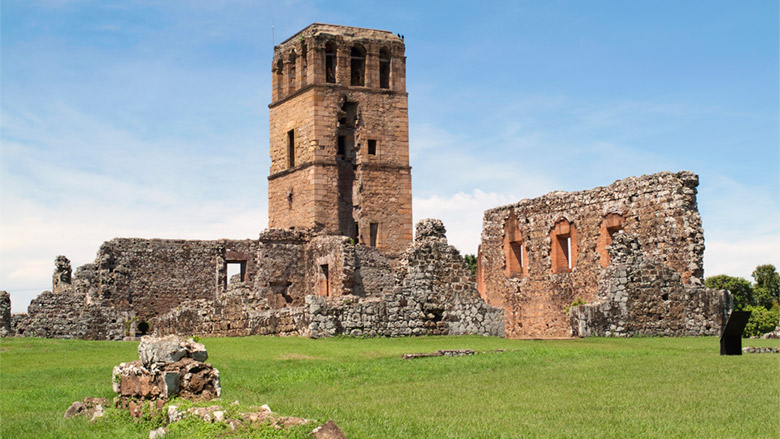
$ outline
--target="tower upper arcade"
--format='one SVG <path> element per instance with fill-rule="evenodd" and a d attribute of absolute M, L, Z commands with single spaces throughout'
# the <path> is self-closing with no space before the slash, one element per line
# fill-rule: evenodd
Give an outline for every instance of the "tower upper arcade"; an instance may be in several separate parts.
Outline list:
<path fill-rule="evenodd" d="M 273 74 L 272 105 L 313 85 L 337 85 L 345 87 L 361 87 L 399 92 L 406 92 L 405 75 L 405 47 L 402 39 L 388 31 L 314 23 L 278 45 L 274 49 L 272 70 Z"/>

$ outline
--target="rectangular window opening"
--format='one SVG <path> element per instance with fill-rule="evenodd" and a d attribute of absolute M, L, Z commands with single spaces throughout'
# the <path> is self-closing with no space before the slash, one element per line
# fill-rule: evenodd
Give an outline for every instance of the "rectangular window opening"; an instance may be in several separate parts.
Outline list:
<path fill-rule="evenodd" d="M 368 142 L 368 154 L 371 155 L 376 155 L 376 147 L 377 141 L 374 139 L 369 139 Z"/>
<path fill-rule="evenodd" d="M 506 257 L 506 261 L 507 277 L 522 277 L 524 273 L 525 262 L 523 256 L 523 243 L 518 241 L 509 242 L 509 251 Z"/>
<path fill-rule="evenodd" d="M 330 296 L 329 272 L 328 264 L 320 265 L 321 274 L 320 283 L 320 295 L 326 297 Z"/>
<path fill-rule="evenodd" d="M 571 243 L 569 235 L 565 235 L 561 236 L 557 236 L 558 244 L 560 251 L 560 257 L 557 261 L 557 266 L 559 270 L 566 270 L 571 269 L 571 262 L 570 258 L 571 250 Z"/>
<path fill-rule="evenodd" d="M 370 247 L 376 247 L 377 245 L 378 229 L 378 223 L 370 223 Z"/>
<path fill-rule="evenodd" d="M 295 166 L 295 141 L 294 130 L 290 130 L 287 134 L 288 140 L 288 166 L 291 168 Z"/>
<path fill-rule="evenodd" d="M 246 261 L 227 261 L 226 264 L 227 279 L 229 284 L 246 281 Z"/>

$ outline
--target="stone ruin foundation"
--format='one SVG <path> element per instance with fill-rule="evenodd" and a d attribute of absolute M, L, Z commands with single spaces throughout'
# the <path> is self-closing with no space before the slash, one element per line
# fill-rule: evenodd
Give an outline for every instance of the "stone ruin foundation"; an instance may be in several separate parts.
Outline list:
<path fill-rule="evenodd" d="M 23 336 L 117 340 L 142 333 L 223 336 L 272 335 L 295 335 L 321 337 L 337 335 L 371 336 L 444 335 L 476 334 L 504 336 L 503 310 L 489 306 L 480 297 L 472 276 L 458 251 L 447 243 L 444 226 L 439 220 L 427 219 L 417 224 L 417 238 L 398 258 L 388 259 L 378 249 L 355 243 L 346 236 L 317 235 L 305 230 L 267 229 L 258 240 L 228 240 L 210 241 L 115 239 L 103 244 L 94 263 L 79 267 L 72 276 L 69 261 L 63 255 L 57 258 L 52 291 L 43 293 L 31 303 L 27 313 L 10 319 L 8 332 Z M 227 279 L 228 264 L 235 264 L 241 269 L 233 279 Z"/>
<path fill-rule="evenodd" d="M 702 286 L 704 239 L 696 201 L 697 176 L 687 170 L 676 173 L 666 172 L 620 180 L 608 186 L 580 192 L 554 192 L 541 197 L 485 211 L 479 255 L 477 277 L 479 291 L 488 304 L 506 309 L 506 335 L 514 337 L 577 336 L 600 335 L 624 336 L 639 335 L 718 335 L 732 307 L 729 292 L 709 290 Z"/>

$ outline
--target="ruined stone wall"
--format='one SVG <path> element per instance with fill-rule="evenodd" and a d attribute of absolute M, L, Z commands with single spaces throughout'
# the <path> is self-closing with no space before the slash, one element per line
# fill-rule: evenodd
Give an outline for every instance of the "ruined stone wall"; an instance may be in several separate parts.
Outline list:
<path fill-rule="evenodd" d="M 480 251 L 478 256 L 480 292 L 488 303 L 506 309 L 506 331 L 508 336 L 569 336 L 570 322 L 566 309 L 578 298 L 585 302 L 596 300 L 601 273 L 609 263 L 606 248 L 614 235 L 623 232 L 636 235 L 646 257 L 659 262 L 680 275 L 683 284 L 703 278 L 702 258 L 704 247 L 702 226 L 696 203 L 697 176 L 688 170 L 676 173 L 666 172 L 621 180 L 608 186 L 572 193 L 554 192 L 541 197 L 485 211 Z"/>
<path fill-rule="evenodd" d="M 344 335 L 363 336 L 452 335 L 467 334 L 504 335 L 503 310 L 488 306 L 479 296 L 465 262 L 455 248 L 447 244 L 443 226 L 440 221 L 427 220 L 419 226 L 418 240 L 405 251 L 394 274 L 387 259 L 375 249 L 353 244 L 346 238 L 337 236 L 311 237 L 300 231 L 270 230 L 261 235 L 262 247 L 259 267 L 266 274 L 258 275 L 255 291 L 238 286 L 217 299 L 184 302 L 170 312 L 153 320 L 152 325 L 158 334 L 229 336 L 264 334 L 325 336 Z M 274 282 L 288 284 L 289 300 L 283 301 L 269 291 Z M 328 264 L 329 287 L 323 287 L 321 266 Z"/>
<path fill-rule="evenodd" d="M 261 233 L 258 263 L 253 291 L 257 298 L 266 300 L 271 307 L 278 308 L 289 306 L 303 306 L 305 294 L 310 294 L 310 288 L 306 281 L 304 261 L 304 245 L 311 237 L 306 231 L 278 229 L 268 229 Z"/>
<path fill-rule="evenodd" d="M 116 339 L 133 332 L 138 324 L 170 310 L 186 300 L 212 299 L 228 290 L 227 267 L 230 262 L 243 267 L 243 279 L 238 275 L 238 286 L 252 286 L 257 268 L 258 240 L 228 240 L 210 241 L 146 239 L 114 239 L 101 245 L 95 262 L 80 266 L 71 277 L 70 261 L 63 256 L 57 256 L 53 278 L 54 292 L 44 292 L 31 302 L 26 314 L 15 319 L 17 335 L 59 338 Z"/>
<path fill-rule="evenodd" d="M 122 313 L 112 307 L 99 304 L 88 303 L 86 295 L 80 292 L 69 289 L 59 293 L 45 292 L 31 301 L 26 314 L 19 315 L 15 322 L 14 333 L 19 336 L 54 338 L 100 340 L 121 340 L 124 334 L 124 321 Z"/>
<path fill-rule="evenodd" d="M 304 306 L 291 306 L 273 309 L 267 307 L 267 303 L 259 302 L 250 298 L 243 292 L 236 292 L 236 294 L 230 293 L 216 300 L 198 300 L 184 302 L 174 309 L 163 315 L 152 320 L 152 326 L 155 334 L 162 335 L 174 334 L 225 337 L 259 335 L 298 336 L 307 334 L 308 316 Z"/>
<path fill-rule="evenodd" d="M 120 311 L 134 311 L 141 319 L 147 319 L 165 312 L 185 300 L 213 298 L 227 287 L 227 261 L 242 261 L 246 264 L 247 282 L 253 283 L 258 243 L 252 240 L 238 241 L 227 240 L 211 241 L 147 239 L 132 239 L 118 238 L 102 244 L 95 262 L 97 290 L 97 299 L 102 302 L 109 302 Z M 77 278 L 82 277 L 77 270 Z"/>
<path fill-rule="evenodd" d="M 10 295 L 5 291 L 0 291 L 0 337 L 6 337 L 13 334 L 12 329 L 11 302 L 10 299 Z"/>
<path fill-rule="evenodd" d="M 570 312 L 572 336 L 630 336 L 639 335 L 662 336 L 684 336 L 719 335 L 733 306 L 733 299 L 727 291 L 707 289 L 700 285 L 683 284 L 679 273 L 660 263 L 644 256 L 636 235 L 623 234 L 617 236 L 608 250 L 613 263 L 601 274 L 598 296 L 594 302 L 572 307 Z"/>
<path fill-rule="evenodd" d="M 503 310 L 489 306 L 480 298 L 464 260 L 455 248 L 447 244 L 444 227 L 440 220 L 424 220 L 417 224 L 417 238 L 400 257 L 395 276 L 395 287 L 391 293 L 372 297 L 362 298 L 346 296 L 329 301 L 319 297 L 307 297 L 311 319 L 310 332 L 312 336 L 329 336 L 341 334 L 356 336 L 460 335 L 465 334 L 504 336 Z"/>

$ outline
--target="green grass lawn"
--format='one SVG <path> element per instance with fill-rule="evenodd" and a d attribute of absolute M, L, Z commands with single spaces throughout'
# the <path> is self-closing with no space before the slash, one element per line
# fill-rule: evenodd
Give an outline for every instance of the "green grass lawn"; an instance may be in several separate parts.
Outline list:
<path fill-rule="evenodd" d="M 237 399 L 245 406 L 267 404 L 279 414 L 327 420 L 332 418 L 350 438 L 370 437 L 377 438 L 631 437 L 780 438 L 780 354 L 719 355 L 718 338 L 660 338 L 551 340 L 542 341 L 473 337 L 424 337 L 393 339 L 321 339 L 262 337 L 204 339 L 212 363 L 220 370 L 223 389 L 222 403 L 226 405 Z M 111 369 L 118 363 L 137 359 L 137 342 L 97 342 L 21 338 L 0 340 L 0 421 L 2 437 L 102 437 L 147 438 L 153 422 L 135 422 L 117 413 L 90 425 L 85 419 L 62 419 L 70 403 L 88 396 L 112 398 Z M 465 357 L 441 357 L 402 361 L 401 353 L 467 348 L 479 351 L 508 350 Z M 744 340 L 743 346 L 779 346 L 776 340 Z M 183 429 L 166 437 L 193 437 L 194 431 Z"/>

